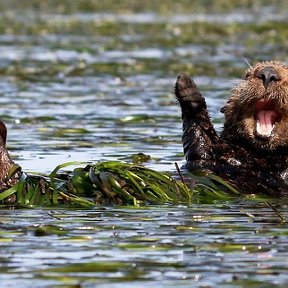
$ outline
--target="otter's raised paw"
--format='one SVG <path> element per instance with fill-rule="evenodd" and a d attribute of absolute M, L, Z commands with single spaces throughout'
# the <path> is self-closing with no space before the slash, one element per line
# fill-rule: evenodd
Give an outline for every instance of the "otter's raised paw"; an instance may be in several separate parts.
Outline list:
<path fill-rule="evenodd" d="M 175 86 L 175 94 L 182 108 L 182 109 L 189 110 L 193 110 L 201 108 L 206 108 L 206 104 L 204 99 L 193 80 L 190 77 L 190 76 L 184 73 L 182 73 L 178 75 L 177 80 Z"/>

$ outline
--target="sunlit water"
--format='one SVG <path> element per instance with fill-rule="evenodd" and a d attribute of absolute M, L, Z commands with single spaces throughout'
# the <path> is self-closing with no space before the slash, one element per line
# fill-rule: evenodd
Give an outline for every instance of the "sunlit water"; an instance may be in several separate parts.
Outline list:
<path fill-rule="evenodd" d="M 264 43 L 257 31 L 249 35 L 249 26 L 237 32 L 221 32 L 221 26 L 250 24 L 259 25 L 270 21 L 287 22 L 287 13 L 272 6 L 251 10 L 242 10 L 213 14 L 189 12 L 185 14 L 162 15 L 152 12 L 123 13 L 94 11 L 90 13 L 54 14 L 44 10 L 40 14 L 30 9 L 29 5 L 20 14 L 13 7 L 3 12 L 2 17 L 8 24 L 0 38 L 0 113 L 8 128 L 8 148 L 14 160 L 27 172 L 47 173 L 57 165 L 70 161 L 93 162 L 107 160 L 130 161 L 132 154 L 143 153 L 152 156 L 145 166 L 162 171 L 175 171 L 174 163 L 183 164 L 180 110 L 172 93 L 177 73 L 188 70 L 199 71 L 193 77 L 205 95 L 211 117 L 217 128 L 221 129 L 223 119 L 219 109 L 247 66 L 245 58 L 252 62 L 274 58 L 286 61 L 286 47 L 277 36 L 277 32 L 268 30 Z M 284 285 L 288 283 L 287 227 L 266 204 L 229 203 L 220 205 L 206 205 L 187 207 L 148 207 L 141 209 L 106 207 L 87 211 L 63 210 L 0 210 L 0 283 L 2 287 L 42 287 L 74 284 L 83 287 L 177 287 L 266 287 L 265 285 Z M 219 24 L 219 33 L 202 35 L 198 41 L 193 35 L 185 41 L 185 33 L 199 22 Z M 65 234 L 36 236 L 40 224 L 54 225 Z M 287 212 L 287 207 L 279 207 L 285 217 Z M 102 28 L 106 25 L 111 26 L 107 31 Z M 91 32 L 91 25 L 97 30 Z"/>

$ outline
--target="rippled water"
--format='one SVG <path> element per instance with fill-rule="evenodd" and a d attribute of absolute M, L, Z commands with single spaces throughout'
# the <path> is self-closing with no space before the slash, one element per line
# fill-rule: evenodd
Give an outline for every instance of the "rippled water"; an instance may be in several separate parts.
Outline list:
<path fill-rule="evenodd" d="M 250 5 L 239 7 L 244 1 L 223 1 L 198 4 L 185 1 L 170 1 L 157 5 L 151 1 L 123 1 L 123 5 L 110 0 L 101 4 L 97 1 L 51 2 L 25 1 L 1 1 L 0 30 L 0 115 L 8 127 L 8 147 L 14 160 L 27 172 L 47 173 L 57 165 L 67 161 L 129 160 L 134 153 L 145 153 L 153 157 L 144 165 L 160 171 L 175 171 L 174 162 L 183 163 L 180 111 L 173 95 L 173 86 L 177 74 L 182 71 L 190 72 L 205 95 L 213 122 L 220 130 L 222 118 L 219 110 L 230 90 L 238 81 L 250 62 L 272 59 L 287 61 L 287 3 L 280 1 L 273 6 L 267 1 L 255 1 Z M 240 202 L 186 207 L 150 207 L 135 209 L 127 207 L 99 207 L 88 211 L 35 209 L 31 210 L 0 210 L 0 240 L 2 248 L 0 255 L 0 287 L 48 287 L 78 285 L 82 287 L 139 287 L 171 287 L 262 287 L 287 284 L 287 224 L 282 224 L 274 211 L 264 203 L 244 203 Z M 41 225 L 54 225 L 55 231 L 40 237 L 39 227 Z M 287 206 L 276 206 L 286 216 Z"/>
<path fill-rule="evenodd" d="M 226 24 L 234 25 L 253 22 L 259 12 L 244 13 L 238 11 L 225 14 L 192 14 L 160 15 L 149 12 L 132 14 L 110 13 L 93 13 L 51 14 L 49 10 L 38 13 L 25 7 L 25 12 L 19 19 L 16 12 L 3 13 L 2 17 L 12 26 L 5 28 L 8 32 L 0 36 L 0 56 L 3 76 L 0 83 L 1 89 L 2 118 L 7 122 L 9 130 L 9 148 L 14 151 L 14 156 L 26 171 L 49 172 L 55 165 L 71 160 L 94 161 L 126 158 L 135 153 L 143 152 L 151 155 L 154 160 L 149 165 L 156 169 L 167 170 L 174 169 L 173 161 L 181 161 L 181 126 L 178 107 L 173 94 L 173 87 L 176 76 L 180 71 L 191 70 L 196 73 L 195 79 L 205 92 L 213 119 L 222 117 L 218 111 L 229 91 L 237 82 L 247 65 L 243 58 L 254 49 L 246 50 L 248 36 L 241 30 L 230 38 L 230 31 L 216 31 Z M 261 21 L 281 20 L 286 14 L 265 8 L 266 16 Z M 190 41 L 184 35 L 195 32 L 189 31 L 196 24 L 200 26 L 200 34 Z M 201 22 L 205 25 L 220 25 L 214 32 L 210 26 L 206 35 L 201 34 Z M 237 77 L 228 74 L 233 69 L 237 71 Z M 259 59 L 267 56 L 261 51 Z M 129 117 L 136 117 L 136 121 L 129 121 Z"/>
<path fill-rule="evenodd" d="M 189 207 L 152 207 L 140 209 L 118 208 L 105 208 L 86 211 L 62 211 L 57 210 L 52 213 L 46 210 L 27 210 L 23 219 L 23 211 L 1 211 L 1 228 L 5 227 L 1 234 L 1 283 L 11 286 L 40 287 L 48 285 L 79 284 L 83 287 L 144 287 L 148 285 L 155 287 L 214 287 L 220 285 L 224 287 L 264 287 L 265 283 L 284 284 L 288 282 L 287 241 L 287 225 L 280 225 L 279 220 L 266 205 L 251 206 L 247 204 L 208 206 L 204 205 Z M 41 222 L 57 227 L 60 231 L 59 235 L 37 236 L 37 228 Z"/>

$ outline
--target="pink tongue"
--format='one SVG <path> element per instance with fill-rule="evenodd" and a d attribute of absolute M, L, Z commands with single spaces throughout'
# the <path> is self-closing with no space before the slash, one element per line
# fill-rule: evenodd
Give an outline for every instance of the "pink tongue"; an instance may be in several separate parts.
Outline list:
<path fill-rule="evenodd" d="M 273 129 L 273 126 L 277 117 L 277 113 L 275 111 L 271 110 L 261 110 L 257 115 L 257 119 L 256 130 L 259 135 L 267 136 L 270 137 Z"/>

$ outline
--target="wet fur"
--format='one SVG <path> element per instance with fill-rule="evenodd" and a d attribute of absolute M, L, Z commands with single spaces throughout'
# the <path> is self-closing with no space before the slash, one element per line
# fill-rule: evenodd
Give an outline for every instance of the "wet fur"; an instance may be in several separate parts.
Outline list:
<path fill-rule="evenodd" d="M 264 150 L 270 152 L 281 147 L 288 147 L 288 66 L 279 62 L 264 62 L 258 64 L 246 71 L 244 76 L 245 80 L 240 83 L 236 88 L 232 90 L 232 95 L 229 99 L 226 104 L 221 110 L 225 115 L 225 119 L 224 129 L 222 135 L 228 141 L 237 144 L 241 141 L 241 145 L 251 149 L 255 148 L 263 151 Z M 279 110 L 282 111 L 283 117 L 281 122 L 277 123 L 276 127 L 275 136 L 269 141 L 260 141 L 253 136 L 255 102 L 262 99 L 269 100 L 269 99 L 274 100 L 277 105 Z M 281 77 L 281 80 L 270 83 L 266 89 L 264 87 L 261 79 L 257 78 L 257 73 L 266 66 L 271 66 L 275 67 Z"/>
<path fill-rule="evenodd" d="M 208 114 L 205 100 L 192 79 L 187 75 L 183 73 L 178 76 L 175 87 L 175 94 L 182 109 L 183 131 L 183 146 L 186 159 L 186 168 L 191 171 L 200 170 L 208 170 L 222 177 L 244 193 L 264 193 L 272 196 L 281 197 L 288 195 L 288 66 L 279 62 L 262 62 L 247 70 L 243 81 L 232 90 L 232 95 L 221 110 L 225 116 L 224 128 L 220 136 L 216 132 L 211 122 Z M 277 111 L 281 112 L 281 119 L 275 123 L 272 136 L 268 139 L 260 139 L 255 133 L 255 106 L 258 100 L 274 100 Z M 271 66 L 277 70 L 281 79 L 272 82 L 266 87 L 258 76 L 260 70 Z"/>
<path fill-rule="evenodd" d="M 5 124 L 0 119 L 0 192 L 4 190 L 9 188 L 18 182 L 22 172 L 20 171 L 22 170 L 18 169 L 15 171 L 14 175 L 9 176 L 10 169 L 11 169 L 14 164 L 14 163 L 11 159 L 7 150 L 6 147 L 7 130 Z M 15 202 L 15 197 L 10 198 L 5 200 L 5 203 Z"/>

